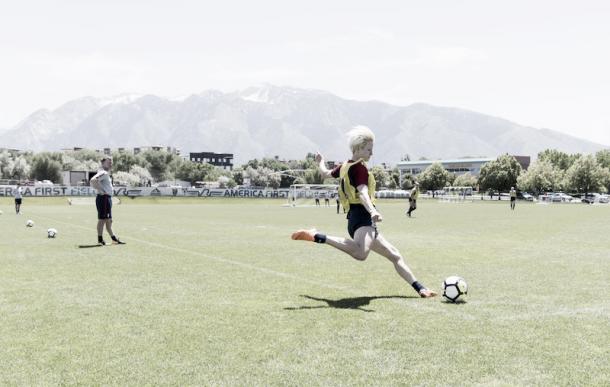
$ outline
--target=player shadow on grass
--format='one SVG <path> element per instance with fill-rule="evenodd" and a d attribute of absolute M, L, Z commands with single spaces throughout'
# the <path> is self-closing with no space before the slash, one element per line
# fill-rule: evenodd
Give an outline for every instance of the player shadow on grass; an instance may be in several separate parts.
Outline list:
<path fill-rule="evenodd" d="M 349 309 L 358 310 L 366 312 L 375 312 L 374 310 L 362 308 L 370 304 L 372 300 L 381 299 L 402 299 L 415 298 L 417 297 L 399 296 L 369 296 L 345 298 L 334 300 L 310 296 L 308 295 L 302 295 L 300 296 L 311 300 L 324 302 L 328 305 L 289 307 L 283 308 L 286 310 L 298 310 L 321 309 L 327 308 L 342 309 Z"/>

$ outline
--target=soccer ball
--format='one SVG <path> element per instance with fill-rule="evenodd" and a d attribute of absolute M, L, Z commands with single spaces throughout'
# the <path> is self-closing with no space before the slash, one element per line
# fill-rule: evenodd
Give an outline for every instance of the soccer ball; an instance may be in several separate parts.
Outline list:
<path fill-rule="evenodd" d="M 443 296 L 446 300 L 454 303 L 457 302 L 461 302 L 465 301 L 465 297 L 467 294 L 468 286 L 464 279 L 458 276 L 450 276 L 445 279 L 442 286 L 443 290 Z"/>
<path fill-rule="evenodd" d="M 49 228 L 47 231 L 48 238 L 55 238 L 57 234 L 57 230 L 53 228 Z"/>
<path fill-rule="evenodd" d="M 34 222 L 31 220 L 27 220 L 26 225 L 26 227 L 32 227 L 34 226 Z"/>
<path fill-rule="evenodd" d="M 4 214 L 2 213 L 4 212 L 0 210 L 0 215 Z"/>

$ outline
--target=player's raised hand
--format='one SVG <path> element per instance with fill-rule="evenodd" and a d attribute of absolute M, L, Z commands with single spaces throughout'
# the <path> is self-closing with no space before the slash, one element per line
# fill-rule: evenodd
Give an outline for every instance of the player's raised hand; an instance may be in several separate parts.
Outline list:
<path fill-rule="evenodd" d="M 324 159 L 322 155 L 318 152 L 316 152 L 315 161 L 319 164 L 325 161 L 324 160 Z"/>

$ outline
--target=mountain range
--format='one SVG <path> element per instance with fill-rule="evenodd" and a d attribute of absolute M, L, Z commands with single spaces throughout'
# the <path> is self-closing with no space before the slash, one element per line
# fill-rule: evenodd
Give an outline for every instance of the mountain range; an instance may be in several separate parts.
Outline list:
<path fill-rule="evenodd" d="M 54 110 L 41 109 L 31 114 L 15 126 L 2 132 L 0 136 L 0 147 L 41 151 L 75 147 L 102 148 L 134 147 L 156 145 L 178 147 L 183 153 L 206 151 L 235 154 L 236 163 L 241 163 L 253 158 L 278 156 L 287 159 L 300 159 L 308 152 L 321 151 L 329 160 L 340 160 L 349 156 L 344 133 L 353 125 L 367 125 L 373 129 L 377 138 L 373 162 L 394 164 L 408 154 L 411 159 L 425 158 L 454 158 L 470 156 L 493 157 L 505 153 L 535 157 L 539 151 L 550 148 L 571 152 L 592 153 L 606 146 L 548 129 L 541 129 L 525 126 L 500 118 L 462 109 L 417 103 L 406 106 L 399 106 L 377 101 L 358 101 L 341 98 L 325 91 L 266 85 L 228 93 L 212 90 L 177 99 L 165 98 L 153 95 L 122 95 L 111 98 L 85 97 L 68 102 Z"/>

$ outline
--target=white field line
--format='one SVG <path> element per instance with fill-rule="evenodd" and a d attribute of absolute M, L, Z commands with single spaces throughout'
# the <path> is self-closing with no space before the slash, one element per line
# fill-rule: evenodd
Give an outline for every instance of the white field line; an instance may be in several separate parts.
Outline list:
<path fill-rule="evenodd" d="M 263 273 L 311 284 L 336 290 L 351 291 L 351 289 L 335 285 L 325 283 L 274 270 L 217 256 L 207 254 L 197 251 L 171 246 L 129 236 L 128 240 L 155 247 L 186 254 L 193 255 L 212 260 L 236 266 Z M 44 218 L 69 226 L 89 231 L 96 231 L 95 227 L 88 227 L 63 221 L 54 218 L 38 215 L 37 216 Z"/>
<path fill-rule="evenodd" d="M 162 244 L 138 238 L 129 237 L 128 240 L 155 247 L 186 254 L 197 256 L 208 259 L 263 273 L 296 281 L 340 291 L 346 292 L 354 296 L 361 296 L 364 291 L 348 287 L 335 285 L 306 278 L 299 276 L 262 267 L 221 257 L 211 255 L 200 252 Z M 436 313 L 441 313 L 455 318 L 456 314 L 451 312 L 435 308 L 425 304 L 430 300 L 420 300 L 422 301 L 408 305 L 411 308 L 428 311 Z M 88 227 L 63 221 L 55 218 L 37 214 L 37 216 L 43 218 L 72 227 L 90 231 L 96 231 L 94 227 Z M 397 299 L 389 299 L 389 301 L 401 306 L 406 306 L 405 302 Z M 465 314 L 457 315 L 464 319 L 471 320 L 476 317 Z"/>
<path fill-rule="evenodd" d="M 306 278 L 299 276 L 250 264 L 200 252 L 162 244 L 138 238 L 130 237 L 128 240 L 155 247 L 175 252 L 197 256 L 254 271 L 313 285 L 335 290 L 340 290 L 354 296 L 362 296 L 363 290 L 356 289 L 348 287 L 335 285 Z M 534 314 L 528 312 L 524 313 L 520 313 L 512 316 L 494 317 L 489 320 L 493 321 L 520 320 L 534 320 L 547 317 L 572 317 L 582 314 L 600 315 L 607 318 L 607 314 L 601 313 L 598 309 L 592 310 L 589 308 L 577 308 L 569 312 L 563 311 L 555 311 L 541 312 Z M 451 308 L 455 305 L 447 305 L 448 308 L 439 309 L 428 304 L 429 300 L 422 300 L 419 302 L 408 304 L 408 307 L 433 313 L 440 313 L 454 319 L 458 318 L 464 320 L 474 320 L 481 318 L 467 313 L 456 313 Z M 53 218 L 37 214 L 36 216 L 43 218 L 72 227 L 90 231 L 95 231 L 95 227 L 88 227 L 63 221 Z M 401 306 L 406 306 L 406 302 L 396 299 L 387 299 L 391 302 Z"/>

